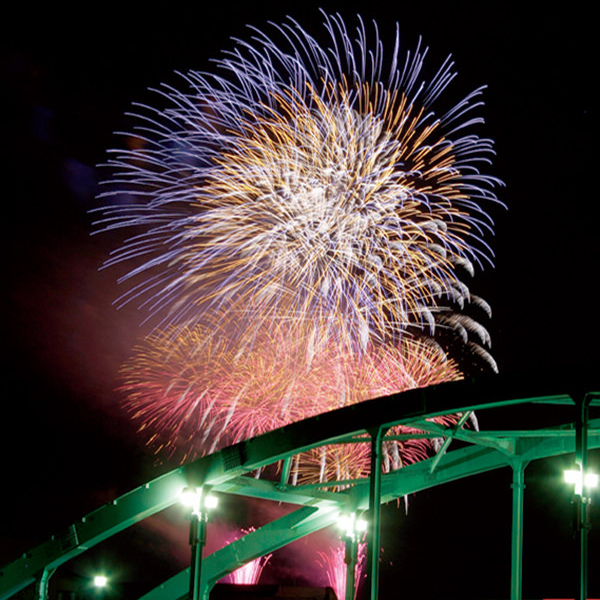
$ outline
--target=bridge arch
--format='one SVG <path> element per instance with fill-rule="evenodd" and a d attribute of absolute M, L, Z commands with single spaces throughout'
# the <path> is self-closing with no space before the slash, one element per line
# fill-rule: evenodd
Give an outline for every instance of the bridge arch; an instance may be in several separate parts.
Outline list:
<path fill-rule="evenodd" d="M 55 569 L 106 539 L 178 502 L 181 489 L 186 485 L 209 486 L 216 492 L 288 503 L 297 507 L 292 512 L 250 533 L 205 558 L 202 569 L 202 589 L 207 591 L 222 577 L 245 563 L 334 523 L 341 512 L 349 509 L 373 512 L 375 506 L 427 488 L 504 467 L 513 468 L 512 599 L 520 598 L 520 562 L 523 472 L 529 462 L 557 455 L 580 452 L 600 447 L 600 418 L 581 420 L 581 406 L 600 407 L 600 386 L 595 374 L 579 373 L 566 376 L 530 375 L 493 376 L 454 382 L 375 399 L 310 418 L 237 444 L 178 468 L 135 489 L 93 512 L 0 570 L 0 600 L 9 599 L 26 586 L 38 584 L 38 598 L 44 598 L 49 576 Z M 427 435 L 444 440 L 436 456 L 383 475 L 375 492 L 370 478 L 341 483 L 334 480 L 314 485 L 291 485 L 284 476 L 276 482 L 247 476 L 256 470 L 279 461 L 287 461 L 296 454 L 325 445 L 354 442 L 368 433 L 367 444 L 393 426 L 400 424 L 415 427 Z M 481 430 L 477 431 L 439 425 L 427 420 L 440 415 L 547 404 L 572 406 L 573 420 L 548 428 Z M 190 573 L 187 569 L 143 596 L 142 600 L 180 600 L 187 597 Z M 585 448 L 580 447 L 583 430 Z M 456 440 L 461 447 L 452 449 Z"/>

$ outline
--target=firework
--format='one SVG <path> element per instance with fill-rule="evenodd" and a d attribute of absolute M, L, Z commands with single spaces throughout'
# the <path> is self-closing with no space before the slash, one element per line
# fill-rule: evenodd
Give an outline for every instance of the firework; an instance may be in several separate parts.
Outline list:
<path fill-rule="evenodd" d="M 268 557 L 261 557 L 253 560 L 232 572 L 227 578 L 228 583 L 241 584 L 256 584 L 259 580 L 263 570 L 271 555 L 266 556 Z"/>
<path fill-rule="evenodd" d="M 370 38 L 360 18 L 354 39 L 339 17 L 325 16 L 325 43 L 318 42 L 291 20 L 273 29 L 272 36 L 256 31 L 251 44 L 239 41 L 232 51 L 216 62 L 217 74 L 190 72 L 182 76 L 181 90 L 166 85 L 158 90 L 161 107 L 137 106 L 137 123 L 126 150 L 112 152 L 99 229 L 132 232 L 107 263 L 130 265 L 124 280 L 130 284 L 121 301 L 139 303 L 155 321 L 153 333 L 141 343 L 122 370 L 123 403 L 153 451 L 186 460 L 305 418 L 371 398 L 461 378 L 464 371 L 446 352 L 454 344 L 496 367 L 488 351 L 490 334 L 468 312 L 467 305 L 490 309 L 463 281 L 492 256 L 484 238 L 493 228 L 485 205 L 497 201 L 493 188 L 501 182 L 482 172 L 494 152 L 491 141 L 477 135 L 481 88 L 475 90 L 454 106 L 443 109 L 443 93 L 456 75 L 448 58 L 428 82 L 425 76 L 425 48 L 401 55 L 398 30 L 386 59 L 376 26 Z M 369 474 L 369 444 L 356 442 L 315 449 L 296 458 L 291 470 L 292 482 L 344 482 Z M 419 432 L 399 426 L 383 444 L 384 468 L 387 472 L 430 455 L 433 442 Z"/>
<path fill-rule="evenodd" d="M 245 334 L 249 339 L 275 322 L 312 322 L 316 352 L 332 342 L 353 352 L 366 352 L 376 344 L 398 345 L 405 332 L 414 327 L 432 335 L 443 303 L 461 303 L 471 298 L 462 276 L 492 257 L 483 237 L 491 231 L 491 221 L 482 205 L 497 201 L 493 188 L 500 182 L 481 171 L 493 154 L 492 141 L 476 135 L 481 89 L 477 89 L 449 109 L 440 108 L 440 96 L 454 78 L 453 63 L 448 59 L 428 82 L 424 75 L 425 48 L 401 55 L 398 31 L 386 60 L 376 26 L 370 39 L 361 20 L 353 37 L 339 17 L 325 16 L 327 43 L 321 44 L 291 20 L 274 28 L 272 36 L 256 31 L 251 45 L 240 41 L 232 51 L 216 62 L 217 74 L 190 72 L 182 76 L 182 91 L 165 85 L 158 90 L 165 108 L 137 107 L 138 126 L 129 149 L 113 152 L 109 165 L 113 173 L 105 189 L 101 229 L 131 229 L 134 233 L 107 263 L 131 263 L 128 279 L 132 285 L 122 302 L 139 301 L 165 330 L 168 326 L 194 327 L 215 313 L 231 315 L 246 322 Z M 446 319 L 445 325 L 462 333 L 465 326 Z"/>
<path fill-rule="evenodd" d="M 318 563 L 326 575 L 329 586 L 333 588 L 338 599 L 343 600 L 346 596 L 346 574 L 347 570 L 346 557 L 346 550 L 344 545 L 339 545 L 326 551 L 319 551 L 317 557 Z M 354 598 L 356 598 L 360 580 L 366 561 L 366 545 L 360 542 L 357 546 L 357 554 L 355 568 L 355 584 Z"/>
<path fill-rule="evenodd" d="M 310 337 L 298 335 L 298 327 L 275 328 L 266 335 L 255 337 L 242 354 L 235 343 L 225 344 L 226 335 L 221 331 L 197 326 L 185 331 L 179 329 L 155 334 L 139 345 L 129 362 L 122 369 L 124 406 L 138 424 L 148 443 L 156 451 L 183 454 L 183 459 L 191 458 L 305 418 L 371 398 L 461 378 L 459 368 L 433 342 L 404 338 L 399 346 L 371 347 L 366 352 L 341 354 L 339 348 L 333 344 L 321 349 L 317 359 L 311 360 Z M 309 452 L 301 456 L 293 469 L 297 481 L 330 481 L 365 476 L 369 469 L 369 444 L 337 445 Z M 418 438 L 384 443 L 384 468 L 389 471 L 428 456 L 431 449 L 431 440 Z M 394 434 L 419 433 L 404 427 L 393 430 Z M 218 343 L 206 343 L 216 336 Z"/>
<path fill-rule="evenodd" d="M 230 573 L 221 580 L 224 582 L 236 584 L 257 584 L 267 563 L 268 563 L 272 555 L 268 554 L 257 558 L 249 562 Z M 244 529 L 240 532 L 245 535 L 255 530 L 253 527 L 248 529 Z M 236 535 L 235 540 L 227 540 L 227 544 L 240 538 Z"/>

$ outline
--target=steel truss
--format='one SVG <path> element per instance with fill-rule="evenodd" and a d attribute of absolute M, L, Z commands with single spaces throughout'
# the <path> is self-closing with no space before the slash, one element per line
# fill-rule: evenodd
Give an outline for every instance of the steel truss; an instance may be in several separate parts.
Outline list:
<path fill-rule="evenodd" d="M 0 600 L 8 599 L 27 586 L 37 585 L 38 598 L 45 599 L 49 577 L 55 569 L 106 539 L 178 502 L 183 486 L 210 486 L 214 492 L 283 502 L 297 507 L 292 512 L 263 526 L 204 558 L 202 566 L 201 597 L 205 598 L 218 580 L 246 563 L 334 523 L 342 511 L 366 511 L 370 514 L 368 575 L 369 597 L 374 600 L 378 596 L 379 505 L 434 486 L 508 466 L 513 470 L 513 511 L 511 600 L 521 599 L 523 489 L 525 468 L 532 461 L 573 452 L 584 463 L 589 449 L 600 448 L 600 419 L 587 419 L 587 408 L 600 406 L 600 381 L 595 373 L 581 373 L 565 377 L 544 375 L 483 377 L 410 391 L 353 405 L 296 423 L 227 448 L 169 472 L 103 506 L 0 570 Z M 358 440 L 371 444 L 372 471 L 376 476 L 359 480 L 326 482 L 308 485 L 293 485 L 288 482 L 290 460 L 299 453 L 332 444 L 354 443 Z M 540 404 L 559 404 L 573 407 L 573 421 L 547 429 L 467 430 L 462 427 L 471 412 L 508 407 L 522 407 Z M 389 429 L 396 425 L 405 425 L 421 430 L 421 435 L 443 439 L 439 451 L 431 458 L 382 475 L 378 451 Z M 141 600 L 182 600 L 187 598 L 190 572 L 186 569 L 144 596 Z M 248 474 L 279 461 L 283 464 L 281 479 L 276 481 L 254 478 Z M 432 417 L 458 413 L 462 415 L 456 426 L 448 427 L 431 422 Z M 461 441 L 459 449 L 451 449 L 454 440 Z"/>

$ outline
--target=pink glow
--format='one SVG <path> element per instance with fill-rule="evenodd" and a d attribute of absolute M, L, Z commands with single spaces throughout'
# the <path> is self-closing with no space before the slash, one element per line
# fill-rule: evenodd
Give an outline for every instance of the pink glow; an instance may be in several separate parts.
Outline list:
<path fill-rule="evenodd" d="M 271 555 L 257 558 L 234 571 L 222 579 L 223 582 L 238 584 L 254 584 L 258 583 L 264 567 L 270 559 Z"/>
<path fill-rule="evenodd" d="M 328 585 L 332 587 L 336 594 L 338 600 L 344 600 L 346 593 L 346 576 L 347 566 L 345 562 L 345 544 L 343 543 L 334 548 L 330 548 L 327 552 L 318 552 L 318 562 L 323 569 L 327 577 Z M 360 543 L 358 546 L 357 559 L 355 567 L 355 589 L 354 598 L 356 599 L 360 581 L 362 575 L 366 557 L 366 544 Z"/>
<path fill-rule="evenodd" d="M 225 583 L 242 584 L 254 584 L 258 583 L 263 570 L 266 565 L 269 561 L 272 555 L 268 555 L 254 559 L 222 578 L 221 581 Z M 247 529 L 243 529 L 238 533 L 233 534 L 233 538 L 227 539 L 225 542 L 226 545 L 232 543 L 247 534 L 256 530 L 252 527 Z"/>
<path fill-rule="evenodd" d="M 398 346 L 371 347 L 359 354 L 324 341 L 315 342 L 307 333 L 282 327 L 258 337 L 241 352 L 229 343 L 226 333 L 210 334 L 200 326 L 183 332 L 164 332 L 149 338 L 137 348 L 131 360 L 122 369 L 122 387 L 125 408 L 139 425 L 139 432 L 157 454 L 175 454 L 182 462 L 302 419 L 372 398 L 462 378 L 457 366 L 436 344 L 407 339 Z M 366 476 L 369 471 L 369 444 L 342 445 L 305 452 L 293 465 L 291 478 L 298 483 L 349 480 Z M 431 454 L 431 440 L 418 437 L 385 444 L 383 468 L 387 472 L 426 458 Z M 405 427 L 397 427 L 390 434 L 419 433 Z M 456 417 L 435 418 L 447 424 L 455 423 Z"/>

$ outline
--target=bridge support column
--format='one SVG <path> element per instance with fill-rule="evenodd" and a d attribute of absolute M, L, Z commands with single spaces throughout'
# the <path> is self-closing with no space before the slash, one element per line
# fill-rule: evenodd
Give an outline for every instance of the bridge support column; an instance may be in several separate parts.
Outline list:
<path fill-rule="evenodd" d="M 388 428 L 379 427 L 369 432 L 371 436 L 371 447 L 369 493 L 369 520 L 367 534 L 367 562 L 366 567 L 367 589 L 367 600 L 377 600 L 378 596 L 379 578 L 380 534 L 381 504 L 382 458 L 382 441 Z"/>
<path fill-rule="evenodd" d="M 347 536 L 345 542 L 345 552 L 346 574 L 345 600 L 354 600 L 355 588 L 355 572 L 357 561 L 357 546 L 356 535 L 351 536 Z"/>
<path fill-rule="evenodd" d="M 522 596 L 522 573 L 523 551 L 523 515 L 524 493 L 525 486 L 524 481 L 524 472 L 527 464 L 519 460 L 516 460 L 512 465 L 513 474 L 512 491 L 512 528 L 511 551 L 511 600 L 521 600 Z"/>
<path fill-rule="evenodd" d="M 37 590 L 38 594 L 37 596 L 38 600 L 48 600 L 48 587 L 50 578 L 56 569 L 52 569 L 44 568 L 37 585 Z"/>
<path fill-rule="evenodd" d="M 588 506 L 590 501 L 589 492 L 585 482 L 585 477 L 587 473 L 588 459 L 588 424 L 589 406 L 591 402 L 591 395 L 585 395 L 574 398 L 577 410 L 576 427 L 576 454 L 575 461 L 579 468 L 582 480 L 581 485 L 581 494 L 575 494 L 576 526 L 579 548 L 579 600 L 586 600 L 588 593 L 588 531 L 590 527 L 589 521 Z"/>

